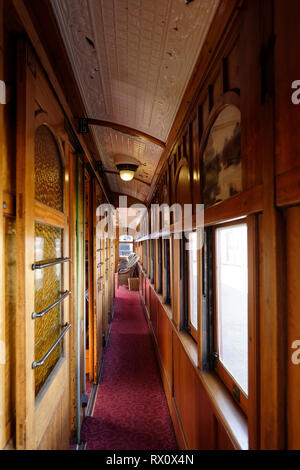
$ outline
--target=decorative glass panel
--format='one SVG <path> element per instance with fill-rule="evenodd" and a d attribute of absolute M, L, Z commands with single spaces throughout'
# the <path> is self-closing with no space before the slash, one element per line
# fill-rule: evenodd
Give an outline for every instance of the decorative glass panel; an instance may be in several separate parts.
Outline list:
<path fill-rule="evenodd" d="M 62 263 L 35 271 L 35 312 L 38 313 L 50 305 L 61 297 L 63 284 L 62 273 Z M 62 304 L 59 304 L 48 312 L 43 317 L 35 319 L 35 361 L 40 361 L 45 354 L 56 340 L 61 332 L 61 312 Z M 55 227 L 42 224 L 35 224 L 35 262 L 52 260 L 63 257 L 63 230 Z M 44 365 L 35 369 L 35 390 L 37 394 L 45 382 L 61 355 L 61 342 L 51 354 L 46 361 Z"/>
<path fill-rule="evenodd" d="M 4 410 L 5 416 L 5 422 L 8 423 L 13 419 L 15 408 L 15 341 L 16 319 L 16 224 L 14 219 L 3 217 L 5 233 L 5 335 L 6 339 L 5 344 L 5 404 Z"/>
<path fill-rule="evenodd" d="M 213 125 L 208 137 L 207 143 L 203 155 L 203 170 L 202 174 L 203 180 L 203 202 L 207 207 L 227 199 L 242 191 L 242 175 L 241 152 L 241 114 L 238 108 L 234 106 L 228 106 L 221 111 Z"/>
<path fill-rule="evenodd" d="M 63 211 L 63 168 L 57 144 L 51 132 L 46 125 L 42 125 L 37 130 L 35 136 L 35 196 L 36 200 L 50 207 L 59 211 Z"/>

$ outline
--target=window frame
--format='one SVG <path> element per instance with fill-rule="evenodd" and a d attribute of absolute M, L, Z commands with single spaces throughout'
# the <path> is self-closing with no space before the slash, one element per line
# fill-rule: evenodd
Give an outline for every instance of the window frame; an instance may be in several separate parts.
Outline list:
<path fill-rule="evenodd" d="M 251 230 L 249 217 L 245 217 L 239 219 L 226 222 L 217 225 L 212 228 L 212 241 L 213 271 L 213 349 L 212 354 L 214 359 L 213 364 L 214 370 L 234 398 L 235 401 L 245 414 L 248 415 L 249 392 L 250 390 L 249 384 L 250 356 L 250 347 L 249 340 L 250 332 L 251 312 L 249 309 L 249 285 L 254 280 L 250 278 L 253 276 L 254 271 L 253 267 L 248 264 L 251 263 L 250 251 L 253 247 L 250 235 Z M 217 285 L 217 271 L 216 248 L 216 234 L 218 229 L 228 227 L 232 227 L 236 225 L 242 225 L 247 224 L 247 248 L 248 270 L 248 305 L 247 309 L 248 319 L 248 395 L 246 395 L 242 388 L 218 358 L 218 336 Z M 234 391 L 235 388 L 236 394 Z"/>

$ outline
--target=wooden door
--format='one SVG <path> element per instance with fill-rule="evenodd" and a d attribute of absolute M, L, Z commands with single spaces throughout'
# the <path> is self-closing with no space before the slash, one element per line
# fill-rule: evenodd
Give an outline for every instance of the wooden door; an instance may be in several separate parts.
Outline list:
<path fill-rule="evenodd" d="M 72 326 L 69 322 L 69 300 L 70 296 L 69 273 L 70 268 L 69 247 L 69 203 L 68 192 L 69 170 L 69 152 L 64 140 L 63 125 L 64 117 L 43 73 L 40 69 L 30 48 L 25 42 L 20 42 L 18 52 L 17 141 L 17 177 L 16 182 L 17 204 L 16 230 L 17 234 L 17 267 L 16 366 L 17 385 L 16 392 L 16 449 L 67 449 L 69 444 L 69 330 Z"/>

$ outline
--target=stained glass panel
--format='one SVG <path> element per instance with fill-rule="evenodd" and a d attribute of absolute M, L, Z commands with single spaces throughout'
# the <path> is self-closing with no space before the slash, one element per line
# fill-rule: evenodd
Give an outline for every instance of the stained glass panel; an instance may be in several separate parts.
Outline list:
<path fill-rule="evenodd" d="M 35 199 L 40 202 L 50 207 L 59 211 L 63 211 L 63 168 L 57 144 L 51 132 L 46 125 L 42 125 L 37 130 L 35 136 Z"/>
<path fill-rule="evenodd" d="M 38 313 L 47 307 L 61 297 L 63 285 L 62 272 L 62 265 L 59 264 L 35 271 L 35 312 Z M 35 361 L 40 361 L 58 337 L 61 332 L 61 313 L 62 303 L 50 310 L 44 317 L 35 319 Z M 63 230 L 56 227 L 35 223 L 35 262 L 51 260 L 63 257 Z M 46 361 L 44 365 L 35 369 L 35 388 L 36 394 L 38 393 L 56 364 L 61 355 L 61 345 L 58 345 Z"/>
<path fill-rule="evenodd" d="M 12 420 L 15 409 L 15 341 L 16 319 L 16 228 L 16 224 L 14 219 L 4 217 L 5 237 L 5 311 L 6 315 L 5 324 L 5 334 L 6 338 L 5 347 L 5 422 L 7 423 Z"/>

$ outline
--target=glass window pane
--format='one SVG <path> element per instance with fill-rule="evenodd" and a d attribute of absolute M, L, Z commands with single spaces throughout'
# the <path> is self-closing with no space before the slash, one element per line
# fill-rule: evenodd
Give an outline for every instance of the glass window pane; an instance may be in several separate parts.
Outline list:
<path fill-rule="evenodd" d="M 192 232 L 189 237 L 190 246 L 189 255 L 189 289 L 190 321 L 193 327 L 197 330 L 198 326 L 198 322 L 197 313 L 198 304 L 197 279 L 198 279 L 197 270 L 198 265 L 197 262 L 197 232 Z"/>
<path fill-rule="evenodd" d="M 217 292 L 217 307 L 219 359 L 247 395 L 248 391 L 248 271 L 247 248 L 247 224 L 241 224 L 228 227 L 224 227 L 216 230 Z"/>
<path fill-rule="evenodd" d="M 38 313 L 57 300 L 62 294 L 62 265 L 59 264 L 35 271 L 35 312 Z M 41 360 L 44 355 L 56 340 L 61 332 L 61 312 L 62 304 L 59 304 L 48 312 L 45 316 L 35 319 L 35 361 Z M 63 230 L 55 227 L 42 224 L 35 224 L 35 262 L 41 261 L 52 260 L 56 258 L 61 258 L 63 253 L 63 248 L 62 244 Z M 61 355 L 61 343 L 59 344 L 46 361 L 44 365 L 35 369 L 35 392 L 37 394 L 45 382 Z"/>
<path fill-rule="evenodd" d="M 35 199 L 40 202 L 50 207 L 59 211 L 63 211 L 63 169 L 60 154 L 54 137 L 46 125 L 42 125 L 37 130 L 35 136 Z"/>
<path fill-rule="evenodd" d="M 15 342 L 16 324 L 16 224 L 15 220 L 7 217 L 3 217 L 4 228 L 5 232 L 5 302 L 3 306 L 5 307 L 5 333 L 7 341 L 5 343 L 5 361 L 4 365 L 5 375 L 4 385 L 5 391 L 5 399 L 4 414 L 6 423 L 13 419 L 15 408 L 15 360 L 16 346 Z"/>
<path fill-rule="evenodd" d="M 119 256 L 122 257 L 126 257 L 130 255 L 133 251 L 133 244 L 131 243 L 120 243 L 119 248 Z"/>

